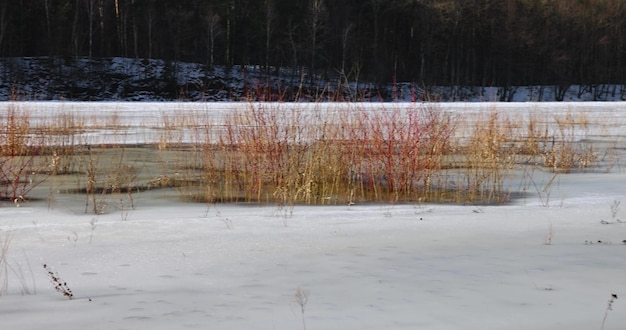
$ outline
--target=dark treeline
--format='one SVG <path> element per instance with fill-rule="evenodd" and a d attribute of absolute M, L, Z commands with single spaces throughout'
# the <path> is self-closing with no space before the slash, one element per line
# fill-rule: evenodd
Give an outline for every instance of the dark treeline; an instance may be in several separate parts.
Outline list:
<path fill-rule="evenodd" d="M 626 77 L 626 1 L 622 0 L 3 0 L 0 4 L 0 57 L 40 56 L 152 58 L 203 63 L 209 65 L 258 65 L 274 74 L 269 68 L 289 68 L 298 76 L 304 68 L 320 75 L 338 76 L 349 81 L 373 81 L 379 83 L 407 81 L 422 85 L 488 86 L 597 84 L 605 83 L 623 84 Z"/>

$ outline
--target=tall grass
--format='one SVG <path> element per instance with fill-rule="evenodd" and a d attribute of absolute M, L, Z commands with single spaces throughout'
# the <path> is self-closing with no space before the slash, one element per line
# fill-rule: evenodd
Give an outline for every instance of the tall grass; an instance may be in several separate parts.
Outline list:
<path fill-rule="evenodd" d="M 0 113 L 0 199 L 9 199 L 17 204 L 19 201 L 23 201 L 28 193 L 44 180 L 46 176 L 36 176 L 40 169 L 40 164 L 36 161 L 39 154 L 41 154 L 44 144 L 44 137 L 41 132 L 37 132 L 31 129 L 29 116 L 27 111 L 22 110 L 15 106 L 11 105 L 6 113 Z"/>
<path fill-rule="evenodd" d="M 554 171 L 569 172 L 577 168 L 583 170 L 593 165 L 598 157 L 598 154 L 591 143 L 586 142 L 588 128 L 590 123 L 588 118 L 583 114 L 574 114 L 570 112 L 563 117 L 555 118 L 556 126 L 556 132 L 554 133 L 551 147 L 543 152 L 544 161 L 544 165 L 553 169 Z"/>
<path fill-rule="evenodd" d="M 320 108 L 303 110 L 296 107 L 285 109 L 274 104 L 251 104 L 247 108 L 229 113 L 222 124 L 202 125 L 184 158 L 197 160 L 195 154 L 201 150 L 203 158 L 192 164 L 188 162 L 184 182 L 194 184 L 183 188 L 185 195 L 192 191 L 199 193 L 192 199 L 223 202 L 233 201 L 320 204 L 366 202 L 501 202 L 505 201 L 505 171 L 512 168 L 512 158 L 501 154 L 506 132 L 502 131 L 496 116 L 484 122 L 478 122 L 474 134 L 468 145 L 454 138 L 456 128 L 455 118 L 433 106 L 425 107 L 418 105 L 408 108 L 388 107 L 374 110 L 356 107 L 348 107 L 339 111 L 324 111 Z"/>
<path fill-rule="evenodd" d="M 160 118 L 141 124 L 160 133 L 152 145 L 129 146 L 126 142 L 126 127 L 121 117 L 113 113 L 104 120 L 84 113 L 71 112 L 54 115 L 37 124 L 31 123 L 28 112 L 12 107 L 0 116 L 3 126 L 0 130 L 0 197 L 7 199 L 23 198 L 38 182 L 33 177 L 76 175 L 76 189 L 66 191 L 85 194 L 86 210 L 102 214 L 109 205 L 123 210 L 134 207 L 133 193 L 146 189 L 175 188 L 184 199 L 192 201 L 217 202 L 276 203 L 282 205 L 309 204 L 347 204 L 363 202 L 393 202 L 505 203 L 510 199 L 513 173 L 534 173 L 538 170 L 566 173 L 579 169 L 583 170 L 596 164 L 599 151 L 586 141 L 591 120 L 583 115 L 570 113 L 547 119 L 534 115 L 525 117 L 489 109 L 469 117 L 453 114 L 434 104 L 364 106 L 360 104 L 311 104 L 249 103 L 219 115 L 200 111 L 188 112 L 183 109 L 161 113 Z M 158 166 L 148 169 L 138 150 L 148 155 L 155 155 Z M 91 134 L 93 130 L 104 130 L 107 137 Z M 118 206 L 111 199 L 112 194 L 120 201 Z"/>
<path fill-rule="evenodd" d="M 515 149 L 511 148 L 509 142 L 512 136 L 511 123 L 495 110 L 483 115 L 475 122 L 469 142 L 464 148 L 464 162 L 460 175 L 463 181 L 459 186 L 464 188 L 456 191 L 457 201 L 472 202 L 504 202 L 508 200 L 507 190 L 505 186 L 509 173 L 513 168 L 515 160 Z"/>

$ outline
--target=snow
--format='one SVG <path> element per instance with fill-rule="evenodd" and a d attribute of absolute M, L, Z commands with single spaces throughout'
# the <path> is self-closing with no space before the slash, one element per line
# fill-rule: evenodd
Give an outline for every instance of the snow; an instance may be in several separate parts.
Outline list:
<path fill-rule="evenodd" d="M 279 207 L 275 205 L 223 204 L 191 204 L 168 199 L 155 193 L 135 196 L 136 209 L 125 215 L 118 211 L 101 215 L 85 214 L 83 197 L 60 195 L 52 206 L 45 201 L 0 205 L 0 242 L 11 239 L 6 259 L 11 269 L 0 269 L 0 276 L 8 274 L 8 290 L 0 298 L 0 329 L 11 329 L 377 329 L 600 329 L 606 313 L 605 329 L 622 329 L 626 323 L 625 286 L 626 224 L 615 220 L 626 219 L 623 209 L 618 209 L 616 219 L 611 218 L 611 204 L 626 200 L 626 175 L 618 165 L 609 173 L 580 173 L 561 175 L 547 206 L 535 193 L 502 206 L 415 204 L 385 204 Z M 98 107 L 101 116 L 111 109 L 132 127 L 157 113 L 196 109 L 196 104 L 60 103 L 18 104 L 24 108 L 46 111 L 88 111 L 88 107 Z M 613 132 L 623 138 L 624 103 L 609 104 L 584 104 L 590 115 L 605 116 L 618 126 Z M 55 291 L 42 265 L 50 266 L 75 294 L 72 301 Z M 546 112 L 577 111 L 584 107 L 574 104 L 527 105 L 523 108 Z M 299 289 L 309 294 L 303 315 L 294 293 Z M 471 106 L 462 105 L 463 109 L 490 108 L 491 103 Z M 214 111 L 212 104 L 201 104 L 199 110 Z M 612 293 L 619 297 L 607 312 Z M 445 111 L 461 111 L 446 104 Z"/>
<path fill-rule="evenodd" d="M 119 136 L 124 135 L 124 143 L 158 143 L 162 129 L 171 130 L 164 126 L 164 122 L 173 118 L 190 118 L 211 119 L 213 124 L 220 125 L 228 114 L 236 110 L 262 107 L 269 110 L 284 111 L 285 119 L 294 114 L 303 113 L 307 114 L 307 118 L 314 121 L 338 115 L 344 115 L 354 110 L 374 112 L 387 111 L 404 111 L 421 108 L 436 111 L 447 112 L 454 116 L 462 117 L 464 121 L 469 122 L 493 111 L 513 116 L 517 120 L 527 120 L 533 114 L 548 126 L 550 132 L 554 132 L 556 119 L 570 116 L 574 119 L 592 119 L 600 124 L 586 127 L 586 134 L 601 139 L 608 137 L 623 136 L 626 125 L 626 102 L 517 102 L 511 103 L 489 102 L 466 102 L 444 103 L 431 102 L 415 103 L 324 103 L 324 107 L 317 103 L 225 102 L 0 102 L 0 110 L 11 108 L 28 111 L 32 125 L 44 124 L 51 120 L 58 120 L 58 114 L 74 115 L 87 120 L 82 124 L 86 126 L 85 136 L 98 137 L 98 143 L 119 143 Z M 123 127 L 115 129 L 116 135 L 111 134 L 110 128 L 101 126 L 117 121 L 123 122 Z M 186 128 L 179 132 L 183 135 L 181 142 L 189 142 L 188 130 Z"/>

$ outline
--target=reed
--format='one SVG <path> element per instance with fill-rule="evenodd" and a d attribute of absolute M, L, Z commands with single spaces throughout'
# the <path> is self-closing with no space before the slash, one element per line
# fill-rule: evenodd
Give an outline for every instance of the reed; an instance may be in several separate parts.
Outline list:
<path fill-rule="evenodd" d="M 456 191 L 457 201 L 469 203 L 484 202 L 491 202 L 502 203 L 508 201 L 509 197 L 505 186 L 509 173 L 513 168 L 517 151 L 508 143 L 511 139 L 511 126 L 508 122 L 508 118 L 503 118 L 496 110 L 482 115 L 475 123 L 468 144 L 463 150 L 465 162 L 460 176 L 465 183 L 458 185 L 464 189 Z"/>
<path fill-rule="evenodd" d="M 126 139 L 127 127 L 119 115 L 112 113 L 104 120 L 75 112 L 57 114 L 35 124 L 31 123 L 28 113 L 15 108 L 0 117 L 4 124 L 0 134 L 0 178 L 4 184 L 0 197 L 15 200 L 24 196 L 34 185 L 30 180 L 34 174 L 61 176 L 71 174 L 77 177 L 75 192 L 85 194 L 86 210 L 101 214 L 110 206 L 125 211 L 134 208 L 133 192 L 147 189 L 174 188 L 184 200 L 213 203 L 221 202 L 273 203 L 283 206 L 302 204 L 348 204 L 370 202 L 506 203 L 510 199 L 513 173 L 535 173 L 538 168 L 563 173 L 594 166 L 600 152 L 586 142 L 590 120 L 582 114 L 568 114 L 547 119 L 533 115 L 526 117 L 488 109 L 470 117 L 456 116 L 433 104 L 414 104 L 408 107 L 387 103 L 374 108 L 358 104 L 317 104 L 247 103 L 236 109 L 216 115 L 207 112 L 176 109 L 142 125 L 158 132 L 158 139 L 151 145 L 131 146 Z M 140 152 L 156 156 L 157 167 L 147 171 L 146 159 L 138 159 Z M 87 134 L 93 131 L 103 131 L 107 134 Z M 120 203 L 110 200 L 113 195 Z"/>
<path fill-rule="evenodd" d="M 557 129 L 548 131 L 547 124 L 532 116 L 524 120 L 492 109 L 482 112 L 468 123 L 434 106 L 417 104 L 412 107 L 381 106 L 378 110 L 349 105 L 340 111 L 328 110 L 320 105 L 305 109 L 295 105 L 288 107 L 270 103 L 251 103 L 226 115 L 220 124 L 208 116 L 195 116 L 192 120 L 178 118 L 195 124 L 184 128 L 194 137 L 178 154 L 175 173 L 179 180 L 178 188 L 186 199 L 211 202 L 277 203 L 281 205 L 310 204 L 333 204 L 363 202 L 393 202 L 506 203 L 510 198 L 511 174 L 525 166 L 543 167 L 564 172 L 573 166 L 584 167 L 594 162 L 593 151 L 577 145 L 582 117 L 573 122 L 568 117 L 555 119 Z M 545 162 L 548 156 L 571 161 Z M 553 140 L 571 149 L 555 149 Z"/>
<path fill-rule="evenodd" d="M 7 112 L 0 115 L 0 199 L 7 199 L 19 205 L 18 202 L 25 200 L 28 193 L 46 179 L 46 175 L 41 172 L 43 172 L 37 159 L 41 153 L 45 144 L 44 135 L 31 129 L 30 121 L 30 117 L 27 111 L 20 109 L 16 106 L 10 105 Z"/>

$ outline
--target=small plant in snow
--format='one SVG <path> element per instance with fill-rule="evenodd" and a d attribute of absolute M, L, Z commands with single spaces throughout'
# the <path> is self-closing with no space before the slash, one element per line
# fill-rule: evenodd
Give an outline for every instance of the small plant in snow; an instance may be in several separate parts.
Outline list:
<path fill-rule="evenodd" d="M 47 274 L 50 278 L 51 282 L 55 288 L 56 291 L 62 294 L 66 297 L 71 300 L 73 298 L 73 294 L 69 287 L 67 286 L 66 282 L 62 281 L 58 274 L 51 269 L 47 264 L 43 264 L 43 268 L 46 270 Z"/>
<path fill-rule="evenodd" d="M 79 238 L 77 232 L 73 231 L 72 232 L 72 236 L 67 236 L 66 239 L 70 242 L 72 242 L 75 247 Z"/>
<path fill-rule="evenodd" d="M 617 217 L 620 210 L 620 205 L 621 201 L 615 200 L 614 200 L 610 207 L 611 213 L 611 219 L 610 221 L 604 220 L 602 218 L 601 223 L 604 224 L 620 223 L 623 222 L 619 219 Z"/>
<path fill-rule="evenodd" d="M 0 296 L 8 291 L 8 281 L 9 269 L 8 262 L 7 258 L 11 239 L 10 233 L 2 240 L 4 241 L 0 241 Z"/>
<path fill-rule="evenodd" d="M 617 217 L 618 211 L 619 213 L 620 205 L 621 201 L 615 200 L 611 206 L 611 210 L 612 220 L 618 222 L 622 222 Z"/>
<path fill-rule="evenodd" d="M 227 228 L 227 229 L 231 230 L 233 229 L 232 220 L 231 220 L 228 218 L 222 218 L 222 222 L 223 221 Z"/>
<path fill-rule="evenodd" d="M 227 229 L 231 230 L 233 229 L 233 225 L 232 220 L 226 217 L 222 217 L 221 213 L 218 209 L 216 212 L 216 216 L 221 219 L 221 220 L 227 228 Z M 208 214 L 208 210 L 207 208 L 207 212 Z"/>
<path fill-rule="evenodd" d="M 393 207 L 391 206 L 389 206 L 385 208 L 383 214 L 385 218 L 392 218 L 393 216 L 393 212 L 392 214 Z"/>
<path fill-rule="evenodd" d="M 597 241 L 590 240 L 586 240 L 585 243 L 585 245 L 601 244 L 602 245 L 612 245 L 612 243 L 611 241 L 595 240 Z"/>
<path fill-rule="evenodd" d="M 545 245 L 552 245 L 552 243 L 554 236 L 553 226 L 554 225 L 550 224 L 548 234 L 546 238 Z"/>
<path fill-rule="evenodd" d="M 298 288 L 295 293 L 294 296 L 297 304 L 300 306 L 302 319 L 303 330 L 306 330 L 305 315 L 305 308 L 309 298 L 309 291 Z"/>
<path fill-rule="evenodd" d="M 9 248 L 12 237 L 10 231 L 4 238 L 0 237 L 0 296 L 4 294 L 8 293 L 9 277 L 9 273 L 13 273 L 19 282 L 22 294 L 31 294 L 31 290 L 26 279 L 26 273 L 25 273 L 21 263 L 13 263 L 13 265 L 9 264 L 8 256 Z M 36 291 L 34 278 L 33 276 L 32 281 L 34 291 Z M 33 274 L 28 263 L 28 267 L 31 277 Z M 24 255 L 27 262 L 27 259 L 25 253 Z"/>
<path fill-rule="evenodd" d="M 96 227 L 97 225 L 97 221 L 98 221 L 96 217 L 93 217 L 90 222 L 91 230 L 90 235 L 89 244 L 92 244 L 93 239 L 93 235 Z"/>
<path fill-rule="evenodd" d="M 607 308 L 605 311 L 604 317 L 602 322 L 601 329 L 602 330 L 604 329 L 605 324 L 608 314 L 608 312 L 613 310 L 613 304 L 618 298 L 617 294 L 613 293 L 612 292 L 611 297 L 608 302 Z"/>

